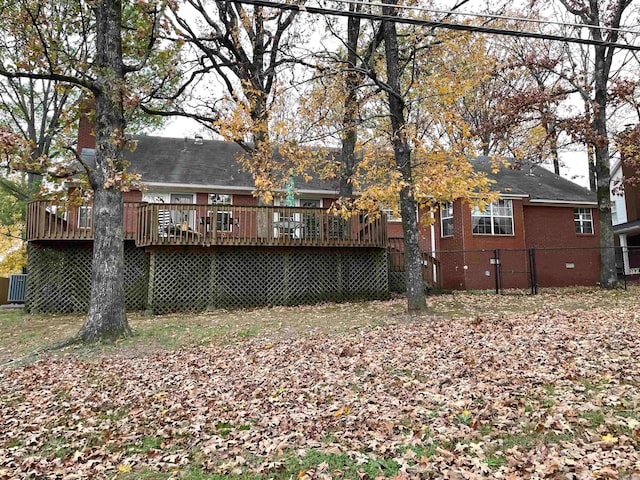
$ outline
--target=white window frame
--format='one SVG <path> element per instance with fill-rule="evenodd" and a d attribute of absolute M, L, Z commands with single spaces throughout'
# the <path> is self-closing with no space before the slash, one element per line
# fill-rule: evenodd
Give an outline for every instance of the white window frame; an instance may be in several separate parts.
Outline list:
<path fill-rule="evenodd" d="M 232 232 L 233 228 L 233 215 L 231 210 L 218 210 L 216 214 L 215 225 L 216 232 L 227 233 Z M 217 205 L 215 206 L 226 205 L 231 206 L 233 201 L 233 195 L 229 194 L 224 194 L 212 193 L 208 195 L 208 201 L 209 205 Z M 213 222 L 209 220 L 211 223 L 207 225 L 208 231 L 211 231 L 211 225 Z M 211 218 L 213 211 L 209 211 L 207 215 Z"/>
<path fill-rule="evenodd" d="M 78 229 L 92 229 L 92 206 L 78 206 Z"/>
<path fill-rule="evenodd" d="M 593 216 L 591 208 L 574 208 L 574 221 L 575 233 L 581 235 L 593 235 L 594 233 Z"/>
<path fill-rule="evenodd" d="M 391 208 L 383 208 L 382 211 L 385 212 L 387 218 L 387 222 L 402 222 L 402 217 L 400 216 L 396 216 L 393 209 Z"/>
<path fill-rule="evenodd" d="M 171 222 L 177 226 L 184 229 L 184 224 L 186 223 L 188 228 L 195 230 L 196 226 L 195 209 L 191 209 L 185 208 L 184 210 L 172 209 L 176 207 L 171 207 Z M 169 194 L 169 199 L 171 204 L 188 205 L 196 204 L 196 197 L 195 193 L 173 192 Z M 191 202 L 187 203 L 178 202 L 174 201 L 174 196 L 188 196 L 191 198 Z"/>
<path fill-rule="evenodd" d="M 489 204 L 483 213 L 476 205 L 472 211 L 472 234 L 477 235 L 506 236 L 514 236 L 513 203 L 511 199 L 500 199 Z M 511 231 L 507 233 L 502 233 L 498 231 L 499 227 L 497 222 L 502 219 L 509 219 L 509 224 L 505 226 Z M 486 228 L 488 225 L 491 231 L 476 231 L 476 228 Z M 505 214 L 505 208 L 508 213 Z"/>
<path fill-rule="evenodd" d="M 454 225 L 453 221 L 454 215 L 454 206 L 453 202 L 446 202 L 440 205 L 441 237 L 454 237 Z M 445 233 L 445 220 L 448 226 L 450 224 L 451 233 Z"/>

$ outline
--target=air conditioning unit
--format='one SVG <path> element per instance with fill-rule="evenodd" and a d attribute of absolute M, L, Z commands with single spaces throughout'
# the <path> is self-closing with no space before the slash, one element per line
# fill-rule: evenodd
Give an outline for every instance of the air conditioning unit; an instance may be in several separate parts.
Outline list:
<path fill-rule="evenodd" d="M 8 303 L 24 303 L 25 297 L 27 278 L 27 274 L 14 274 L 9 276 L 9 280 Z"/>

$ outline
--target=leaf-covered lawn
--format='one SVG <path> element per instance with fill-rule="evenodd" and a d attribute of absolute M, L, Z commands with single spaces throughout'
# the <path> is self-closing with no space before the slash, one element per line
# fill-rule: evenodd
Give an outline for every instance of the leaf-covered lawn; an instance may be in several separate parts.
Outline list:
<path fill-rule="evenodd" d="M 193 344 L 138 346 L 133 341 L 91 352 L 71 350 L 42 357 L 37 362 L 0 369 L 0 478 L 190 478 L 503 478 L 640 478 L 640 290 L 636 287 L 627 292 L 572 291 L 527 297 L 458 294 L 433 298 L 433 305 L 442 315 L 417 318 L 402 316 L 402 300 L 364 304 L 271 309 L 211 314 L 218 321 L 226 316 L 255 317 L 255 329 L 245 336 L 231 326 L 222 341 L 215 333 Z M 348 320 L 365 315 L 350 328 Z M 306 328 L 294 328 L 293 319 Z"/>

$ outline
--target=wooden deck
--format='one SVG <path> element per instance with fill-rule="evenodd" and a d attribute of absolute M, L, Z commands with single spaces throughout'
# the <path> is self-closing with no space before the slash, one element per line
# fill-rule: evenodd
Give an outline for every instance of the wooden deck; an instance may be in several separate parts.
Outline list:
<path fill-rule="evenodd" d="M 372 220 L 356 215 L 348 219 L 329 214 L 326 210 L 316 208 L 182 204 L 124 203 L 124 239 L 135 241 L 138 247 L 169 245 L 196 245 L 203 246 L 226 245 L 263 246 L 346 247 L 372 247 L 383 248 L 387 246 L 387 230 L 386 217 L 382 215 Z M 40 241 L 49 240 L 93 240 L 91 205 L 61 206 L 45 201 L 34 201 L 27 206 L 27 239 Z"/>

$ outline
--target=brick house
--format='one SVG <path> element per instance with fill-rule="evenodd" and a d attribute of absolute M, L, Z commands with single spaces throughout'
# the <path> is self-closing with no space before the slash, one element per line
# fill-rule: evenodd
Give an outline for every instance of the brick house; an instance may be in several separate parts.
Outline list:
<path fill-rule="evenodd" d="M 472 160 L 475 170 L 487 173 L 495 182 L 492 188 L 500 192 L 500 199 L 481 211 L 460 200 L 444 205 L 433 213 L 433 225 L 421 227 L 422 249 L 435 257 L 435 274 L 438 286 L 448 289 L 482 290 L 498 288 L 530 288 L 533 281 L 537 286 L 546 287 L 577 285 L 597 285 L 600 261 L 599 250 L 599 230 L 595 194 L 586 189 L 539 166 L 526 163 L 515 168 L 503 167 L 496 173 L 491 172 L 491 162 L 486 157 Z M 397 225 L 389 223 L 389 233 L 391 237 L 401 233 Z M 421 211 L 421 218 L 432 214 Z"/>
<path fill-rule="evenodd" d="M 326 211 L 337 196 L 337 186 L 296 179 L 295 195 L 273 205 L 260 205 L 252 194 L 253 181 L 250 175 L 240 170 L 237 159 L 242 150 L 233 143 L 220 141 L 139 136 L 135 152 L 125 152 L 132 170 L 140 174 L 146 187 L 144 191 L 129 191 L 124 194 L 125 291 L 128 309 L 143 309 L 157 313 L 177 311 L 276 304 L 280 305 L 347 300 L 388 298 L 387 245 L 386 217 L 371 221 L 357 216 L 345 220 Z M 85 311 L 88 307 L 92 238 L 92 208 L 90 204 L 61 207 L 51 202 L 40 201 L 29 204 L 27 222 L 29 279 L 26 306 L 32 311 Z M 82 158 L 90 162 L 94 154 L 92 138 L 81 124 L 79 139 Z"/>
<path fill-rule="evenodd" d="M 236 144 L 221 141 L 140 136 L 134 152 L 125 152 L 133 171 L 139 173 L 146 190 L 125 192 L 125 291 L 128 309 L 163 312 L 217 308 L 387 298 L 390 290 L 402 290 L 402 228 L 398 219 L 380 217 L 372 221 L 358 214 L 346 220 L 328 213 L 327 209 L 337 197 L 338 185 L 314 180 L 306 183 L 297 178 L 286 201 L 261 206 L 253 194 L 253 179 L 239 168 L 236 156 L 242 153 Z M 498 274 L 506 287 L 524 288 L 531 283 L 531 249 L 540 249 L 536 263 L 537 281 L 541 286 L 596 284 L 599 266 L 597 213 L 592 193 L 537 166 L 524 166 L 518 170 L 504 168 L 493 176 L 502 198 L 484 212 L 474 211 L 459 200 L 434 212 L 434 225 L 421 225 L 425 281 L 449 289 L 492 289 Z M 92 205 L 61 206 L 40 200 L 29 205 L 27 215 L 28 267 L 27 307 L 33 312 L 58 311 L 85 311 L 88 305 L 92 238 Z M 84 116 L 79 129 L 79 151 L 86 160 L 92 160 L 94 142 Z M 490 173 L 487 159 L 474 160 L 476 168 Z"/>

